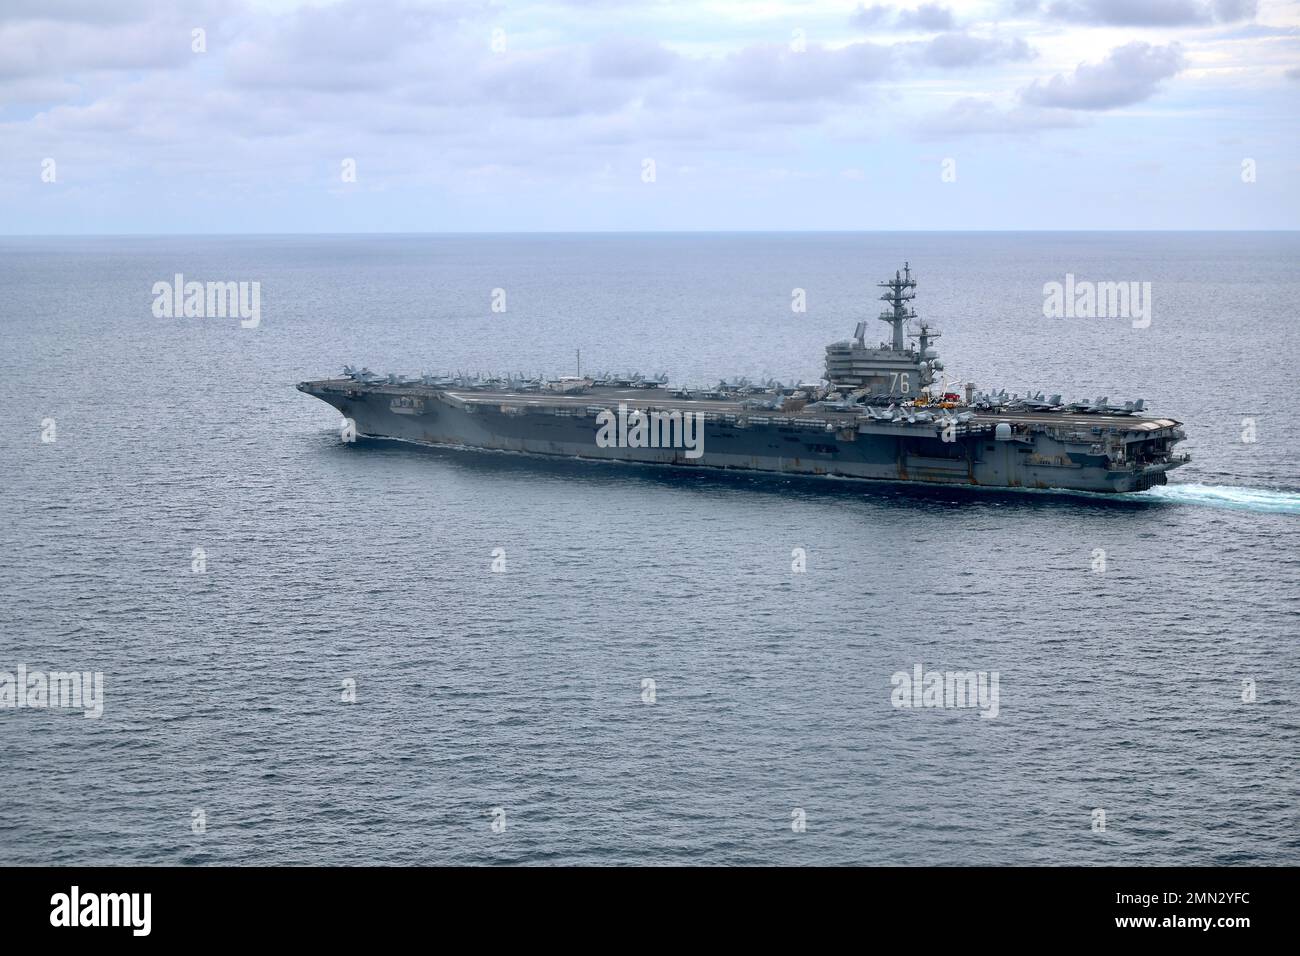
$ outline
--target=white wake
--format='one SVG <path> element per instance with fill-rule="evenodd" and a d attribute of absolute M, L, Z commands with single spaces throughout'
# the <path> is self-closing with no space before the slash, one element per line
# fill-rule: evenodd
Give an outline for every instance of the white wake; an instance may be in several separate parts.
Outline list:
<path fill-rule="evenodd" d="M 1174 503 L 1194 504 L 1231 509 L 1278 513 L 1300 514 L 1300 493 L 1235 486 L 1224 486 L 1193 484 L 1170 484 L 1120 496 L 1134 500 L 1148 500 L 1157 499 Z"/>

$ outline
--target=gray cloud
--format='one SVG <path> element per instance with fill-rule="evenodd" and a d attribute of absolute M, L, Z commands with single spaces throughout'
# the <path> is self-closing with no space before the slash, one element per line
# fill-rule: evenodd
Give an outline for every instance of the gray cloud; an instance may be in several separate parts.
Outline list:
<path fill-rule="evenodd" d="M 978 36 L 956 28 L 956 21 L 951 9 L 938 3 L 924 3 L 914 8 L 898 8 L 888 4 L 862 5 L 854 11 L 850 22 L 855 26 L 866 29 L 880 28 L 901 31 L 938 33 L 933 39 L 895 45 L 909 55 L 914 63 L 948 69 L 1010 61 L 1032 60 L 1037 54 L 1024 39 L 1007 39 Z"/>
<path fill-rule="evenodd" d="M 365 174 L 354 193 L 382 183 L 449 184 L 452 189 L 500 182 L 574 181 L 575 170 L 623 167 L 645 155 L 688 157 L 731 150 L 752 157 L 808 148 L 807 128 L 880 135 L 882 129 L 914 122 L 915 111 L 863 110 L 867 97 L 885 99 L 912 75 L 1030 59 L 1035 53 L 1025 41 L 952 30 L 948 8 L 933 4 L 908 11 L 883 6 L 888 23 L 937 34 L 794 51 L 786 44 L 756 45 L 730 52 L 677 53 L 625 20 L 509 32 L 505 53 L 491 51 L 491 28 L 517 29 L 489 0 L 451 0 L 430 4 L 391 0 L 346 0 L 271 12 L 213 0 L 177 0 L 173 6 L 124 0 L 119 4 L 1 0 L 0 101 L 10 105 L 0 123 L 0 165 L 53 154 L 81 183 L 99 175 L 106 190 L 125 167 L 140 172 L 139 180 L 224 186 L 237 194 L 260 183 L 337 183 L 340 158 L 355 157 Z M 922 136 L 1017 135 L 1083 123 L 1076 110 L 1098 109 L 1154 87 L 1148 56 L 1131 62 L 1114 54 L 1106 62 L 1034 85 L 1018 107 L 1004 111 L 973 97 L 927 119 Z M 208 54 L 191 53 L 189 30 L 200 23 L 208 30 Z M 983 89 L 989 93 L 1007 86 L 996 74 Z"/>
<path fill-rule="evenodd" d="M 1177 74 L 1183 67 L 1184 62 L 1181 47 L 1176 42 L 1165 46 L 1155 46 L 1142 42 L 1134 42 L 1114 49 L 1100 64 L 1081 63 L 1070 75 L 1059 74 L 1046 81 L 1036 81 L 1021 92 L 1022 102 L 1032 106 L 1087 110 L 1101 110 L 1128 105 L 1144 100 L 1156 91 L 1160 82 Z"/>
<path fill-rule="evenodd" d="M 0 5 L 0 102 L 22 102 L 26 92 L 42 88 L 41 79 L 56 78 L 64 84 L 86 79 L 101 87 L 107 79 L 103 73 L 182 69 L 194 64 L 196 56 L 191 46 L 193 29 L 202 27 L 214 44 L 225 24 L 246 12 L 239 0 L 177 0 L 168 4 L 147 0 L 4 0 Z"/>
<path fill-rule="evenodd" d="M 887 28 L 899 30 L 938 32 L 955 29 L 956 24 L 952 9 L 937 3 L 924 3 L 913 9 L 900 9 L 887 4 L 860 5 L 849 18 L 851 25 L 861 28 Z"/>
<path fill-rule="evenodd" d="M 0 10 L 0 23 L 34 20 L 103 24 L 148 21 L 156 11 L 158 5 L 147 0 L 116 0 L 112 3 L 99 0 L 7 0 Z"/>
<path fill-rule="evenodd" d="M 1217 21 L 1225 23 L 1254 18 L 1259 0 L 1049 0 L 1044 10 L 1045 15 L 1052 19 L 1091 24 L 1126 26 L 1171 26 L 1205 24 Z"/>
<path fill-rule="evenodd" d="M 1225 23 L 1254 18 L 1258 8 L 1258 0 L 1214 0 L 1213 4 L 1216 20 Z"/>
<path fill-rule="evenodd" d="M 657 42 L 634 38 L 617 37 L 600 40 L 591 49 L 589 55 L 592 76 L 604 78 L 635 79 L 663 75 L 671 71 L 680 57 Z"/>
<path fill-rule="evenodd" d="M 122 71 L 180 67 L 191 62 L 191 25 L 174 20 L 157 23 L 123 21 L 91 24 L 46 20 L 11 20 L 0 25 L 0 80 L 42 76 L 62 76 L 90 71 Z"/>
<path fill-rule="evenodd" d="M 303 7 L 287 14 L 260 19 L 244 30 L 223 57 L 228 79 L 237 86 L 276 89 L 355 90 L 382 89 L 416 73 L 417 61 L 424 60 L 426 76 L 455 75 L 456 71 L 448 69 L 460 54 L 452 38 L 458 21 L 473 10 L 466 4 L 446 4 L 433 9 L 392 0 L 378 0 L 370 5 L 352 2 L 320 7 Z M 438 50 L 433 43 L 440 34 L 449 39 Z"/>
<path fill-rule="evenodd" d="M 764 100 L 812 100 L 846 93 L 858 84 L 883 79 L 890 75 L 896 63 L 895 48 L 866 42 L 860 42 L 834 49 L 811 45 L 803 52 L 794 52 L 784 45 L 752 46 L 726 58 L 716 79 L 719 87 L 741 98 Z"/>
<path fill-rule="evenodd" d="M 572 56 L 570 51 L 561 49 L 520 54 L 488 61 L 478 80 L 473 102 L 485 99 L 504 107 L 512 115 L 532 117 L 570 117 L 590 113 L 612 112 L 628 102 L 634 95 L 633 89 L 625 84 L 609 81 L 592 83 L 586 58 Z"/>

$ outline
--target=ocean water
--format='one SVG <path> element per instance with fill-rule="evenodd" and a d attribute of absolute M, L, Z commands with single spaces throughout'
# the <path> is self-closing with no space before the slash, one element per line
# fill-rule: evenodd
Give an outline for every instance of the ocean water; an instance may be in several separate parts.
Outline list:
<path fill-rule="evenodd" d="M 0 669 L 102 671 L 105 707 L 98 720 L 64 709 L 0 708 L 0 864 L 539 864 L 1299 864 L 1300 417 L 1295 413 L 1300 350 L 1300 234 L 884 234 L 0 238 L 0 442 L 5 460 L 0 579 Z M 339 440 L 337 413 L 293 387 L 354 362 L 379 370 L 549 371 L 637 368 L 699 383 L 733 375 L 817 378 L 823 346 L 878 312 L 875 283 L 908 259 L 920 282 L 916 309 L 944 332 L 937 345 L 953 376 L 986 387 L 1137 399 L 1185 423 L 1192 460 L 1166 487 L 1120 498 L 1033 492 L 1006 493 L 680 472 Z M 262 321 L 154 318 L 152 285 L 179 273 L 199 281 L 260 281 Z M 1044 318 L 1042 285 L 1076 279 L 1151 282 L 1153 320 Z M 892 675 L 928 670 L 998 672 L 999 711 L 893 707 Z M 806 290 L 807 313 L 791 311 L 792 290 Z M 807 572 L 792 573 L 793 549 L 805 549 Z"/>

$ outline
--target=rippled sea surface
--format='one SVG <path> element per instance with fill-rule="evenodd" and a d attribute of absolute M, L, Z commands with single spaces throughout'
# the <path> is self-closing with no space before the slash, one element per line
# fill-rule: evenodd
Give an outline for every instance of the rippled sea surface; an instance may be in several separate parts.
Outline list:
<path fill-rule="evenodd" d="M 529 863 L 1300 864 L 1297 799 L 1300 608 L 1300 238 L 1295 234 L 1089 234 L 688 235 L 0 239 L 0 432 L 5 484 L 0 536 L 0 669 L 102 671 L 104 714 L 0 707 L 0 863 L 293 864 Z M 383 371 L 572 371 L 635 368 L 699 383 L 725 376 L 819 377 L 822 347 L 878 313 L 875 284 L 909 258 L 920 280 L 917 310 L 944 331 L 937 345 L 954 377 L 987 386 L 1135 399 L 1185 423 L 1192 460 L 1167 487 L 1123 498 L 927 489 L 560 462 L 339 438 L 337 413 L 293 388 L 353 362 Z M 261 282 L 261 326 L 244 330 L 235 319 L 155 319 L 152 286 L 179 273 L 189 279 Z M 1069 273 L 1081 280 L 1152 282 L 1153 321 L 1043 318 L 1043 284 Z M 890 675 L 923 669 L 998 672 L 1000 711 L 894 708 Z M 806 549 L 807 573 L 792 573 L 792 549 Z M 791 312 L 793 289 L 806 290 L 808 312 Z M 493 289 L 505 290 L 506 312 L 491 311 Z"/>

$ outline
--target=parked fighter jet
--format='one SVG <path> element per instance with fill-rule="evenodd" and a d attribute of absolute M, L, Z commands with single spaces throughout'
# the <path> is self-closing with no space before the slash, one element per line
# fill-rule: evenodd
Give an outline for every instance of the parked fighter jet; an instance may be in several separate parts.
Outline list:
<path fill-rule="evenodd" d="M 1045 399 L 1041 391 L 1034 396 L 1025 400 L 1025 407 L 1030 410 L 1039 411 L 1048 411 L 1056 409 L 1061 406 L 1062 398 L 1061 394 L 1055 394 L 1050 397 Z"/>
<path fill-rule="evenodd" d="M 507 375 L 507 382 L 508 386 L 512 391 L 521 392 L 537 392 L 541 391 L 544 385 L 544 379 L 540 376 L 533 378 L 529 378 L 521 371 L 518 377 Z"/>
<path fill-rule="evenodd" d="M 749 409 L 757 410 L 780 411 L 785 402 L 785 395 L 778 394 L 773 397 L 765 400 L 755 399 L 747 399 L 741 402 L 742 407 Z"/>
<path fill-rule="evenodd" d="M 638 372 L 634 372 L 621 375 L 612 375 L 606 374 L 603 384 L 615 387 L 630 388 L 640 387 L 639 385 L 643 380 L 643 375 Z"/>
<path fill-rule="evenodd" d="M 355 381 L 364 383 L 379 380 L 381 377 L 367 368 L 358 369 L 351 366 L 345 365 L 343 369 L 345 376 Z"/>
<path fill-rule="evenodd" d="M 1007 395 L 1004 388 L 997 393 L 980 393 L 975 396 L 972 402 L 972 406 L 976 408 L 991 410 L 999 410 L 1008 404 L 1010 400 Z"/>
<path fill-rule="evenodd" d="M 1130 415 L 1144 411 L 1145 407 L 1145 403 L 1144 399 L 1137 399 L 1139 400 L 1126 402 L 1123 406 L 1108 405 L 1106 411 L 1111 414 L 1120 415 Z"/>
<path fill-rule="evenodd" d="M 820 410 L 842 412 L 860 411 L 863 407 L 844 399 L 829 398 L 829 397 L 812 403 L 805 407 L 811 410 Z"/>
<path fill-rule="evenodd" d="M 547 391 L 562 394 L 580 394 L 585 392 L 591 384 L 591 380 L 575 376 L 565 376 L 558 379 L 545 382 L 543 387 Z"/>
<path fill-rule="evenodd" d="M 1090 402 L 1086 399 L 1071 403 L 1069 408 L 1073 411 L 1081 413 L 1101 413 L 1107 410 L 1108 397 L 1103 396 L 1097 398 L 1094 402 Z"/>

